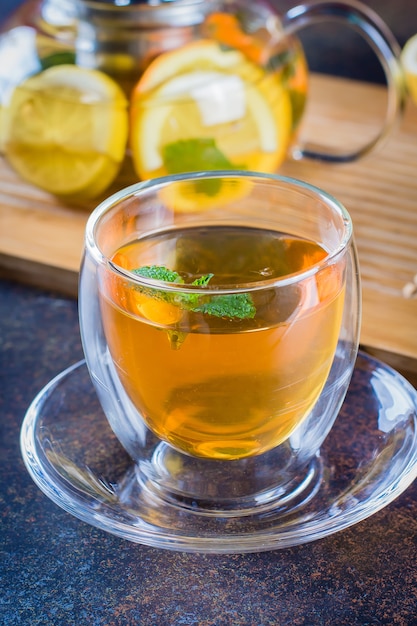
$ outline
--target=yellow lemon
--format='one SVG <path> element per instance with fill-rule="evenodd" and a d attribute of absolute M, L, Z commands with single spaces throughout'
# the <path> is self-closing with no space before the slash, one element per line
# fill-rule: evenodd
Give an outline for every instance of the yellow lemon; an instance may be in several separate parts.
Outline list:
<path fill-rule="evenodd" d="M 5 135 L 5 151 L 8 160 L 21 176 L 32 183 L 56 195 L 73 197 L 92 198 L 104 191 L 116 176 L 125 154 L 128 132 L 127 101 L 121 89 L 115 81 L 100 71 L 87 69 L 71 65 L 57 65 L 28 78 L 14 90 L 6 110 L 7 128 Z"/>
<path fill-rule="evenodd" d="M 0 103 L 0 154 L 4 154 L 5 142 L 6 131 L 5 126 L 5 119 L 6 117 L 5 112 L 5 108 Z"/>
<path fill-rule="evenodd" d="M 132 302 L 133 312 L 140 315 L 157 324 L 166 325 L 176 324 L 182 317 L 183 313 L 181 308 L 170 303 L 158 300 L 150 296 L 136 292 L 133 297 Z"/>
<path fill-rule="evenodd" d="M 407 88 L 415 104 L 417 104 L 417 34 L 409 39 L 404 46 L 401 55 L 401 61 L 404 71 Z"/>
<path fill-rule="evenodd" d="M 222 48 L 216 41 L 202 40 L 158 56 L 146 70 L 134 90 L 132 97 L 130 142 L 135 169 L 141 179 L 194 170 L 242 169 L 273 172 L 285 158 L 291 134 L 291 105 L 288 93 L 273 76 L 245 57 L 242 51 Z"/>

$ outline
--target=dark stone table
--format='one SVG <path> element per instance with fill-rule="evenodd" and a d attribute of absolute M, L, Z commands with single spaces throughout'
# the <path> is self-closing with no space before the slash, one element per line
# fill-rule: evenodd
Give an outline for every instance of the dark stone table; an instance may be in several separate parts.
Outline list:
<path fill-rule="evenodd" d="M 55 505 L 33 483 L 24 466 L 19 449 L 19 431 L 26 409 L 38 391 L 56 374 L 82 357 L 75 300 L 2 281 L 0 285 L 0 422 L 1 502 L 0 565 L 0 624 L 37 626 L 196 625 L 300 626 L 417 625 L 417 486 L 416 482 L 388 507 L 353 527 L 316 542 L 275 552 L 231 556 L 190 554 L 165 551 L 127 542 L 81 522 Z"/>

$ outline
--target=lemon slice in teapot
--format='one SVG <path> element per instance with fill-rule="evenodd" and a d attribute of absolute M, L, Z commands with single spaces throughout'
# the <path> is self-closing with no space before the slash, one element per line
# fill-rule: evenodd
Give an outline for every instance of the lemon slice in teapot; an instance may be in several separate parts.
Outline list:
<path fill-rule="evenodd" d="M 408 40 L 404 46 L 401 55 L 401 61 L 403 68 L 407 87 L 411 97 L 417 105 L 417 34 L 408 39 Z"/>
<path fill-rule="evenodd" d="M 104 191 L 115 178 L 125 154 L 128 130 L 127 101 L 122 91 L 115 81 L 100 71 L 81 68 L 74 65 L 57 65 L 28 78 L 15 89 L 6 110 L 7 122 L 5 149 L 7 159 L 22 177 L 39 187 L 59 196 L 92 198 Z"/>
<path fill-rule="evenodd" d="M 130 142 L 136 173 L 143 179 L 187 171 L 229 169 L 241 169 L 273 172 L 285 158 L 291 134 L 291 103 L 287 92 L 274 77 L 245 57 L 239 50 L 226 49 L 213 40 L 200 40 L 161 55 L 150 64 L 135 87 L 132 97 Z M 192 158 L 190 148 L 194 147 L 196 158 Z"/>

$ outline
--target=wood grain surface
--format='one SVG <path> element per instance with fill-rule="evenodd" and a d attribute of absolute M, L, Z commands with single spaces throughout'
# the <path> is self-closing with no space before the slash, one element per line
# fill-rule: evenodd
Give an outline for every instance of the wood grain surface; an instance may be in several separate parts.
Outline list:
<path fill-rule="evenodd" d="M 417 107 L 408 103 L 402 119 L 382 145 L 358 162 L 334 165 L 322 162 L 287 160 L 279 173 L 302 179 L 321 187 L 335 196 L 344 204 L 352 216 L 361 270 L 363 293 L 363 313 L 361 344 L 371 350 L 395 353 L 401 359 L 412 360 L 417 371 L 417 298 L 406 298 L 403 293 L 404 285 L 412 280 L 417 271 Z M 0 275 L 76 296 L 79 265 L 83 246 L 84 227 L 89 213 L 97 202 L 78 206 L 68 205 L 20 180 L 2 158 L 0 164 Z M 386 95 L 385 87 L 325 76 L 315 75 L 311 81 L 311 96 L 302 134 L 318 141 L 325 141 L 330 145 L 354 148 L 361 142 L 374 136 L 384 114 Z M 130 180 L 118 180 L 118 188 Z"/>

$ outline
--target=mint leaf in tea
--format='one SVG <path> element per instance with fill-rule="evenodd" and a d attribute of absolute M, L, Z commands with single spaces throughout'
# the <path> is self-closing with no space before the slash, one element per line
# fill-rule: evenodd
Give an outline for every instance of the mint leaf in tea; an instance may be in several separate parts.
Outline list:
<path fill-rule="evenodd" d="M 243 319 L 248 318 L 253 318 L 256 312 L 250 295 L 245 293 L 218 295 L 211 295 L 208 299 L 198 294 L 188 293 L 172 293 L 142 288 L 142 292 L 146 293 L 151 297 L 163 299 L 189 311 L 200 312 L 218 317 Z M 133 269 L 132 272 L 136 275 L 163 281 L 169 283 L 184 284 L 183 278 L 176 272 L 168 269 L 164 266 L 159 266 L 153 265 Z M 214 275 L 210 273 L 193 280 L 191 286 L 206 287 Z"/>

